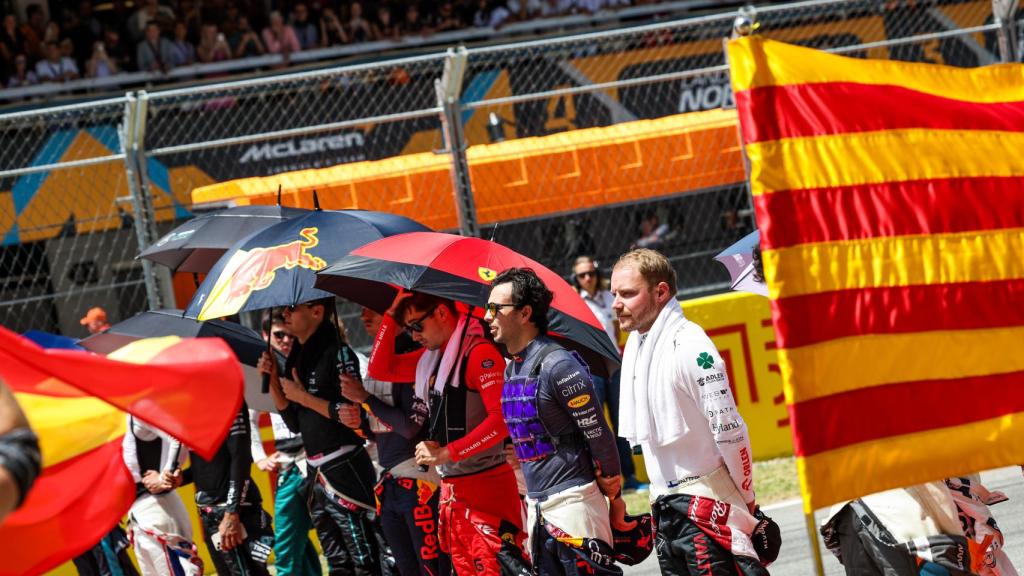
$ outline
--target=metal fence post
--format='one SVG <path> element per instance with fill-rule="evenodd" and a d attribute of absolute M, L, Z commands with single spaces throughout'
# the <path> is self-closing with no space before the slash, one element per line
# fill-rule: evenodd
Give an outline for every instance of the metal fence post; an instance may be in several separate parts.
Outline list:
<path fill-rule="evenodd" d="M 997 33 L 998 45 L 1001 61 L 1005 63 L 1017 61 L 1016 46 L 1016 25 L 1014 17 L 1019 1 L 1015 0 L 992 0 L 992 8 L 994 23 L 998 25 Z"/>
<path fill-rule="evenodd" d="M 135 125 L 135 135 L 133 142 L 134 151 L 133 155 L 137 164 L 138 179 L 140 186 L 140 192 L 146 217 L 146 248 L 160 237 L 156 225 L 157 221 L 153 198 L 153 187 L 149 178 L 148 165 L 148 158 L 145 145 L 149 102 L 150 96 L 145 90 L 138 91 L 137 102 L 137 109 Z M 163 266 L 151 267 L 150 274 L 154 277 L 159 301 L 164 307 L 173 307 L 174 296 L 171 272 Z"/>
<path fill-rule="evenodd" d="M 458 214 L 460 234 L 464 236 L 479 236 L 479 228 L 476 217 L 475 203 L 473 197 L 466 154 L 466 143 L 461 115 L 460 96 L 468 55 L 464 47 L 448 50 L 441 79 L 436 81 L 436 90 L 439 105 L 442 109 L 441 116 L 442 131 L 447 151 L 451 154 L 451 174 L 454 198 Z"/>
<path fill-rule="evenodd" d="M 723 48 L 723 60 L 728 70 L 727 74 L 730 79 L 729 85 L 731 90 L 731 71 L 728 48 L 730 40 L 743 36 L 755 34 L 760 25 L 754 7 L 748 6 L 738 10 L 737 15 L 733 23 L 733 30 L 730 38 L 723 38 L 722 44 Z M 754 229 L 757 229 L 757 219 L 752 190 L 750 183 L 750 162 L 747 153 L 742 128 L 739 121 L 736 121 L 736 138 L 740 145 L 741 155 L 744 171 L 744 182 L 747 204 L 746 212 Z M 735 102 L 729 108 L 736 109 Z"/>
<path fill-rule="evenodd" d="M 140 100 L 134 91 L 126 94 L 125 114 L 122 129 L 122 141 L 125 154 L 125 164 L 126 176 L 133 209 L 133 224 L 140 253 L 151 243 L 151 229 L 150 212 L 147 207 L 146 195 L 142 190 L 139 156 L 140 147 L 137 140 L 142 132 L 139 127 L 140 119 L 145 113 L 144 107 L 140 106 Z M 143 274 L 148 302 L 150 309 L 160 309 L 162 302 L 153 264 L 147 260 L 142 260 Z"/>

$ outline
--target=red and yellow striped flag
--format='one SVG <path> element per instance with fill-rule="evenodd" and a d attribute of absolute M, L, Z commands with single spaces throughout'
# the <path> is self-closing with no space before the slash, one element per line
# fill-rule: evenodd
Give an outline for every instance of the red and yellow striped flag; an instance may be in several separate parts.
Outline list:
<path fill-rule="evenodd" d="M 39 439 L 44 469 L 21 507 L 4 520 L 0 530 L 0 576 L 37 574 L 50 569 L 95 545 L 122 517 L 135 499 L 135 484 L 123 462 L 121 446 L 126 429 L 125 411 L 169 432 L 206 457 L 213 457 L 241 405 L 243 381 L 240 365 L 231 349 L 220 339 L 157 338 L 137 341 L 105 357 L 74 350 L 45 350 L 26 339 L 0 327 L 0 377 L 11 388 Z"/>
<path fill-rule="evenodd" d="M 1024 191 L 1024 65 L 1007 65 L 968 69 L 905 62 L 860 60 L 753 37 L 729 43 L 732 79 L 750 171 L 786 397 L 805 506 L 810 510 L 878 491 L 1024 461 Z"/>

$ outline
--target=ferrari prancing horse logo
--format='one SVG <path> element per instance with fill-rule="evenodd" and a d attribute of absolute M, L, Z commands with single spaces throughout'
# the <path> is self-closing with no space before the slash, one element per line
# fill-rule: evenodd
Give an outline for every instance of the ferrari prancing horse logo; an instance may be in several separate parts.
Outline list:
<path fill-rule="evenodd" d="M 497 274 L 495 271 L 485 267 L 478 267 L 478 274 L 484 281 L 489 282 L 493 281 L 496 278 Z"/>

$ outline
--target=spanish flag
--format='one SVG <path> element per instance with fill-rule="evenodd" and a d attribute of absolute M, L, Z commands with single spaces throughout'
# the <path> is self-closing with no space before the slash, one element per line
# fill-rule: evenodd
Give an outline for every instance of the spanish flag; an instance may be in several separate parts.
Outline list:
<path fill-rule="evenodd" d="M 213 457 L 241 405 L 243 380 L 240 365 L 230 348 L 220 339 L 182 339 L 175 337 L 140 340 L 105 357 L 74 350 L 45 350 L 20 336 L 0 327 L 0 377 L 11 388 L 39 439 L 44 468 L 21 508 L 6 518 L 0 528 L 0 576 L 43 573 L 93 546 L 127 511 L 135 497 L 134 483 L 122 460 L 121 445 L 126 429 L 126 412 L 165 430 L 205 457 Z"/>
<path fill-rule="evenodd" d="M 1006 65 L 966 69 L 925 64 L 848 58 L 750 36 L 729 44 L 732 81 L 747 154 L 783 379 L 805 505 L 808 511 L 870 493 L 1024 461 L 1024 145 L 1024 65 Z"/>

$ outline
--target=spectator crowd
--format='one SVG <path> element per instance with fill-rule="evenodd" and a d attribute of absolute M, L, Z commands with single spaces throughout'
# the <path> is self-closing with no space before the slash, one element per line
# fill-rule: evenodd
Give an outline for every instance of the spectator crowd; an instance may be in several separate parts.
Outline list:
<path fill-rule="evenodd" d="M 632 0 L 424 0 L 417 2 L 395 2 L 368 0 L 320 0 L 285 2 L 274 0 L 141 0 L 135 4 L 114 0 L 104 12 L 97 11 L 92 0 L 85 0 L 48 15 L 40 4 L 28 4 L 23 20 L 14 14 L 5 14 L 0 31 L 0 77 L 6 87 L 12 88 L 42 83 L 59 83 L 80 78 L 103 78 L 130 71 L 161 72 L 187 65 L 251 57 L 268 53 L 282 54 L 286 59 L 295 52 L 341 45 L 435 34 L 472 27 L 501 27 L 512 22 L 613 9 L 629 5 Z"/>

